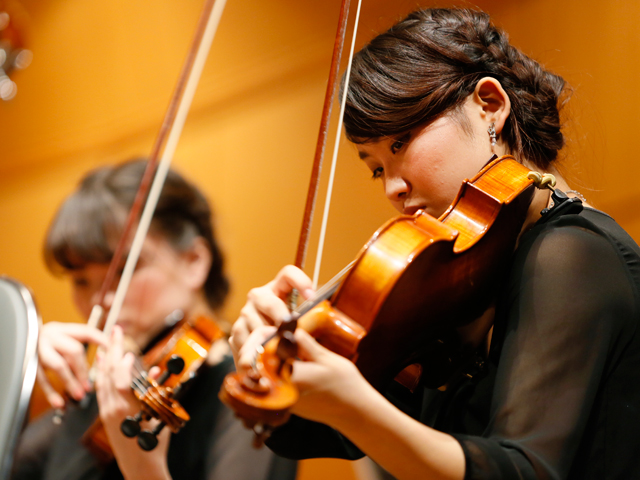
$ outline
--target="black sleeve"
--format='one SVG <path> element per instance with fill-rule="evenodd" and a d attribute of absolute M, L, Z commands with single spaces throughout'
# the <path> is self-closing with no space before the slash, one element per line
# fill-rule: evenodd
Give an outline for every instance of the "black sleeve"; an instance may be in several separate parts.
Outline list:
<path fill-rule="evenodd" d="M 592 431 L 596 407 L 606 401 L 602 389 L 634 334 L 637 316 L 635 290 L 620 254 L 607 238 L 586 228 L 554 225 L 545 227 L 528 242 L 524 241 L 517 251 L 501 313 L 497 313 L 491 353 L 500 356 L 491 406 L 489 427 L 483 436 L 454 435 L 462 445 L 466 459 L 466 479 L 543 479 L 584 478 L 572 472 L 579 450 L 594 437 Z M 497 353 L 493 350 L 493 343 L 503 346 Z"/>
<path fill-rule="evenodd" d="M 213 433 L 207 458 L 207 478 L 213 480 L 294 480 L 296 473 L 296 462 L 278 458 L 272 451 L 264 447 L 257 449 L 252 446 L 253 440 L 253 432 L 243 426 L 242 422 L 236 418 L 231 410 L 223 407 L 217 417 L 215 429 Z"/>
<path fill-rule="evenodd" d="M 235 417 L 234 412 L 220 402 L 218 398 L 218 393 L 225 375 L 233 370 L 233 359 L 229 357 L 202 377 L 204 384 L 200 384 L 200 393 L 205 400 L 197 400 L 196 414 L 191 421 L 200 423 L 193 426 L 195 432 L 190 436 L 189 441 L 200 438 L 204 444 L 204 473 L 203 478 L 213 480 L 295 480 L 298 463 L 278 456 L 267 448 L 253 448 L 253 432 L 245 427 L 239 419 Z"/>
<path fill-rule="evenodd" d="M 336 430 L 326 425 L 292 415 L 291 419 L 285 424 L 274 431 L 270 438 L 266 441 L 266 445 L 278 454 L 288 458 L 299 459 L 316 458 L 320 457 L 339 458 L 353 460 L 362 458 L 365 454 L 359 449 L 347 438 Z M 402 411 L 415 419 L 419 418 L 423 400 L 421 392 L 412 393 L 396 382 L 392 382 L 384 394 L 389 401 Z"/>
<path fill-rule="evenodd" d="M 53 419 L 54 412 L 52 411 L 44 414 L 35 421 L 29 424 L 19 437 L 14 454 L 11 475 L 11 480 L 39 480 L 43 477 L 46 462 L 55 437 L 59 429 L 58 425 L 54 424 Z"/>

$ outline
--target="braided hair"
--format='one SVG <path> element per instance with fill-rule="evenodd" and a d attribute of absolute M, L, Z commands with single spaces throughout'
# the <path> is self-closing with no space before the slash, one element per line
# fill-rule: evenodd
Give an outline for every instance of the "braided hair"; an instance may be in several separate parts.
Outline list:
<path fill-rule="evenodd" d="M 559 112 L 564 100 L 565 82 L 561 77 L 550 72 L 511 45 L 506 34 L 494 26 L 486 13 L 465 9 L 426 9 L 412 13 L 386 32 L 376 37 L 355 56 L 349 84 L 344 124 L 347 136 L 354 143 L 362 143 L 386 136 L 399 134 L 436 119 L 450 112 L 456 113 L 482 77 L 492 77 L 500 82 L 511 102 L 511 112 L 501 134 L 511 153 L 525 158 L 542 168 L 548 167 L 564 144 Z"/>

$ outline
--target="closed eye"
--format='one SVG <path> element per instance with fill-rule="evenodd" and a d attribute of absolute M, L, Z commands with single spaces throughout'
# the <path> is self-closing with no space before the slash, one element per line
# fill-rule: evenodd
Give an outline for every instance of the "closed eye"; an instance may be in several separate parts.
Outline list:
<path fill-rule="evenodd" d="M 391 144 L 390 149 L 393 155 L 394 154 L 395 154 L 403 148 L 409 141 L 411 137 L 411 133 L 409 132 L 403 135 Z"/>
<path fill-rule="evenodd" d="M 400 141 L 397 141 L 393 143 L 390 148 L 392 153 L 395 154 L 404 146 L 404 143 Z"/>
<path fill-rule="evenodd" d="M 88 287 L 89 283 L 87 279 L 85 278 L 77 277 L 73 277 L 72 280 L 73 285 L 77 288 L 84 288 Z"/>

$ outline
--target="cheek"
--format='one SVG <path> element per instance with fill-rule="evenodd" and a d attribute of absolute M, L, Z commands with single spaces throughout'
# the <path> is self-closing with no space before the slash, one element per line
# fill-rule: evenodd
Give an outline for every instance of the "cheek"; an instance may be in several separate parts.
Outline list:
<path fill-rule="evenodd" d="M 179 283 L 175 277 L 162 271 L 151 269 L 136 272 L 130 286 L 126 301 L 128 308 L 135 313 L 141 323 L 148 327 L 163 319 L 175 309 L 183 309 L 187 307 L 184 293 L 185 287 Z"/>
<path fill-rule="evenodd" d="M 136 272 L 131 282 L 127 296 L 127 305 L 140 311 L 148 311 L 154 306 L 162 302 L 164 295 L 167 289 L 164 277 L 155 275 L 151 272 Z"/>
<path fill-rule="evenodd" d="M 463 179 L 462 175 L 449 160 L 450 157 L 442 155 L 438 152 L 434 153 L 433 151 L 429 155 L 430 161 L 417 161 L 413 169 L 414 174 L 413 188 L 417 190 L 417 196 L 426 203 L 428 212 L 433 216 L 437 217 L 445 211 L 455 198 Z"/>
<path fill-rule="evenodd" d="M 75 287 L 72 287 L 72 300 L 74 305 L 79 312 L 83 318 L 88 318 L 92 307 L 91 297 L 90 293 L 82 289 L 79 289 Z"/>

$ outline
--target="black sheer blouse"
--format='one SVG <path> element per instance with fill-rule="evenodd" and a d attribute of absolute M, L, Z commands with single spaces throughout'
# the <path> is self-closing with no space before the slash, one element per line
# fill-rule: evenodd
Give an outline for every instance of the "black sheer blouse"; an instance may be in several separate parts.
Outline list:
<path fill-rule="evenodd" d="M 640 318 L 640 248 L 607 214 L 586 208 L 578 214 L 547 214 L 521 238 L 503 294 L 498 301 L 491 347 L 484 371 L 470 380 L 460 381 L 443 392 L 425 389 L 418 395 L 411 396 L 395 387 L 387 393 L 388 398 L 407 413 L 425 424 L 453 435 L 461 444 L 466 456 L 466 479 L 640 479 L 640 336 L 637 331 Z M 268 444 L 277 452 L 297 458 L 312 456 L 331 456 L 354 458 L 363 455 L 351 442 L 326 426 L 296 419 L 274 433 Z"/>

